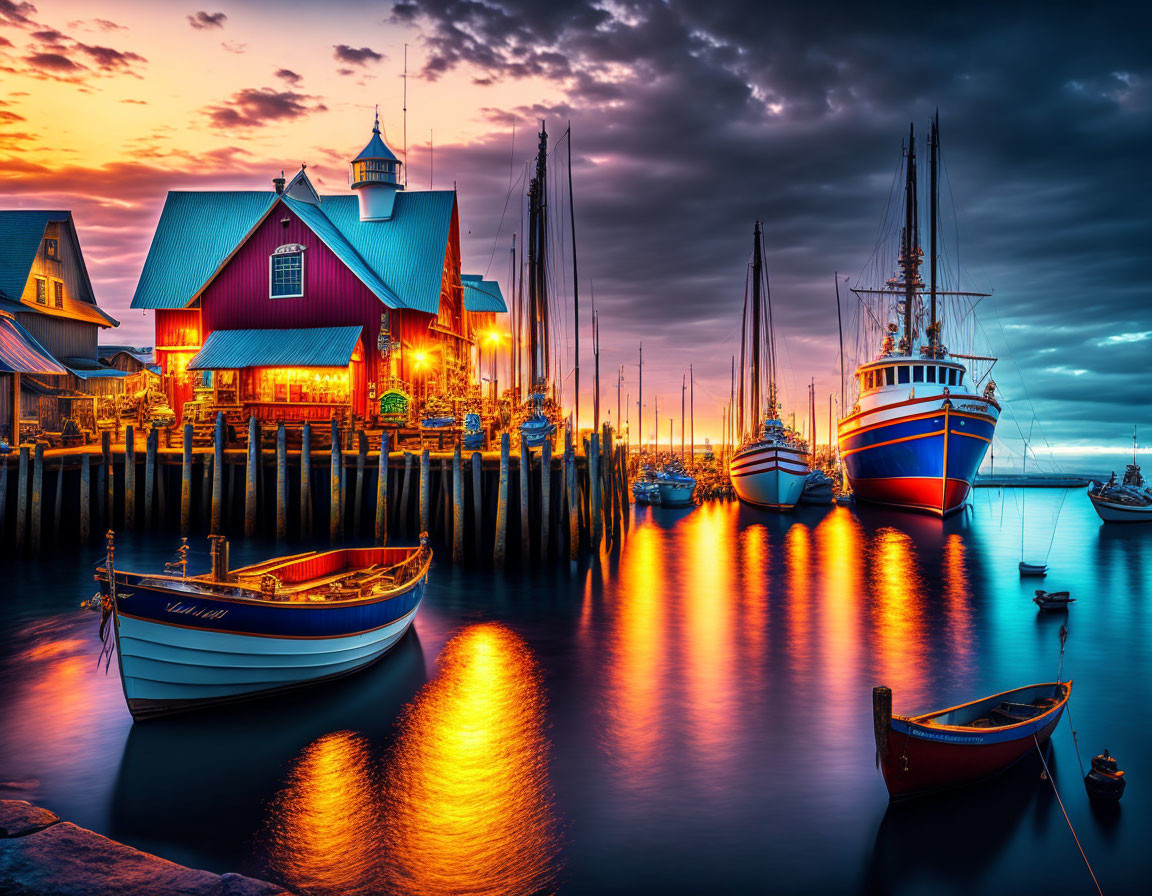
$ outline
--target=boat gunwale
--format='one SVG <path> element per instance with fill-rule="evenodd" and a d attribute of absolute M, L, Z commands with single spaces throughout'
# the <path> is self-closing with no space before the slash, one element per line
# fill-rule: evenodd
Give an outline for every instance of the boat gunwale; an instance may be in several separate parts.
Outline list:
<path fill-rule="evenodd" d="M 157 575 L 114 569 L 119 583 L 126 587 L 148 587 L 188 599 L 207 599 L 247 605 L 272 606 L 284 609 L 322 609 L 374 604 L 394 598 L 407 591 L 428 574 L 433 552 L 429 549 L 416 574 L 386 591 L 371 596 L 338 600 L 306 601 L 287 599 L 277 599 L 267 596 L 257 587 L 234 582 L 216 582 L 195 577 L 183 578 L 177 576 Z M 191 591 L 169 587 L 169 583 L 191 583 L 195 585 L 207 585 L 253 592 L 256 596 L 251 597 L 205 591 Z M 298 594 L 316 585 L 293 590 L 285 589 L 276 592 L 281 595 Z M 102 566 L 97 568 L 97 580 L 102 582 L 107 576 L 107 569 Z M 136 576 L 138 581 L 132 582 L 126 581 L 125 576 Z M 410 562 L 410 557 L 396 566 Z M 150 580 L 156 584 L 145 584 L 144 580 Z M 422 548 L 412 548 L 418 553 Z"/>
<path fill-rule="evenodd" d="M 1042 682 L 1014 688 L 944 709 L 914 716 L 906 716 L 893 714 L 891 718 L 912 726 L 938 731 L 953 731 L 965 733 L 985 733 L 989 731 L 1004 731 L 1031 725 L 1063 709 L 1070 697 L 1073 680 L 1069 679 L 1065 681 L 1049 682 Z M 934 723 L 930 724 L 926 721 L 939 716 L 1022 691 L 1043 687 L 1064 688 L 1063 697 L 1047 710 L 1028 719 L 1010 724 L 988 728 L 976 728 L 970 725 L 950 725 Z"/>
<path fill-rule="evenodd" d="M 997 417 L 1002 408 L 998 401 L 994 398 L 985 398 L 979 395 L 950 393 L 946 396 L 943 393 L 909 399 L 859 411 L 839 419 L 837 425 L 838 429 L 849 421 L 875 413 L 893 408 L 931 401 L 946 399 L 953 401 L 955 409 L 955 402 L 968 399 L 985 402 L 997 408 Z M 953 409 L 952 413 L 962 413 L 971 414 L 974 412 L 960 412 Z"/>

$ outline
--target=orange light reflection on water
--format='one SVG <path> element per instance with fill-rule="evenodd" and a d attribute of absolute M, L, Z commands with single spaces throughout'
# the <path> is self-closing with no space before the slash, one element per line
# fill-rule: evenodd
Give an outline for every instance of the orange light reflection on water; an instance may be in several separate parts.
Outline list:
<path fill-rule="evenodd" d="M 734 744 L 730 729 L 737 724 L 742 693 L 736 674 L 737 651 L 735 644 L 739 629 L 734 611 L 737 594 L 734 580 L 735 552 L 730 519 L 720 504 L 708 503 L 694 511 L 685 523 L 690 569 L 687 578 L 687 592 L 669 608 L 677 615 L 679 639 L 684 651 L 683 687 L 691 741 L 698 751 L 697 767 L 723 765 Z"/>
<path fill-rule="evenodd" d="M 972 649 L 972 618 L 971 595 L 967 572 L 965 556 L 966 548 L 960 535 L 954 533 L 949 535 L 945 543 L 943 564 L 945 604 L 944 608 L 948 623 L 949 638 L 952 650 L 952 662 L 962 669 L 969 668 Z"/>
<path fill-rule="evenodd" d="M 606 705 L 608 719 L 605 729 L 612 763 L 620 770 L 619 785 L 626 788 L 644 787 L 647 774 L 656 764 L 656 756 L 663 733 L 661 724 L 663 703 L 669 692 L 664 677 L 666 657 L 665 613 L 667 596 L 660 530 L 652 524 L 641 524 L 631 532 L 628 549 L 621 558 L 618 598 L 611 610 L 616 618 L 612 621 L 607 674 L 608 682 Z"/>
<path fill-rule="evenodd" d="M 384 792 L 384 826 L 388 855 L 384 891 L 390 894 L 530 894 L 549 889 L 558 871 L 559 838 L 547 768 L 549 747 L 545 734 L 544 698 L 538 667 L 528 647 L 515 633 L 497 623 L 470 626 L 450 640 L 440 656 L 440 675 L 420 692 L 401 721 L 399 735 L 387 765 Z"/>
<path fill-rule="evenodd" d="M 804 524 L 797 522 L 790 526 L 785 536 L 785 576 L 787 591 L 787 620 L 789 636 L 789 659 L 793 669 L 805 675 L 815 658 L 812 642 L 811 621 L 811 530 Z"/>
<path fill-rule="evenodd" d="M 377 892 L 383 844 L 379 826 L 381 803 L 373 778 L 373 765 L 367 739 L 351 731 L 337 731 L 319 738 L 305 749 L 290 772 L 286 786 L 274 803 L 271 828 L 270 863 L 275 875 L 293 889 L 306 894 L 372 894 Z"/>
<path fill-rule="evenodd" d="M 852 739 L 845 734 L 856 714 L 852 703 L 858 696 L 856 681 L 862 635 L 860 617 L 864 588 L 861 552 L 863 541 L 859 525 L 846 509 L 836 507 L 816 528 L 816 550 L 820 559 L 820 588 L 818 601 L 822 616 L 820 643 L 824 673 L 824 687 L 829 698 L 824 707 L 832 723 L 822 727 L 831 732 L 841 732 L 847 744 Z"/>
<path fill-rule="evenodd" d="M 922 701 L 930 694 L 930 679 L 926 662 L 929 648 L 923 615 L 923 587 L 912 540 L 906 533 L 886 526 L 875 533 L 871 552 L 872 629 L 871 639 L 879 683 L 894 689 L 898 712 Z"/>

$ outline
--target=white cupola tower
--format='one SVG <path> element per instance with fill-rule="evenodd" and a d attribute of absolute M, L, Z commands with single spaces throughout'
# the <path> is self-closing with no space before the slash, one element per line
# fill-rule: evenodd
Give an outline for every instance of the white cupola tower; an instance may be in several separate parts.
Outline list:
<path fill-rule="evenodd" d="M 351 162 L 350 188 L 358 192 L 360 219 L 364 221 L 385 221 L 392 217 L 396 194 L 403 186 L 400 176 L 401 163 L 384 142 L 381 135 L 377 113 L 372 135 L 367 147 Z"/>

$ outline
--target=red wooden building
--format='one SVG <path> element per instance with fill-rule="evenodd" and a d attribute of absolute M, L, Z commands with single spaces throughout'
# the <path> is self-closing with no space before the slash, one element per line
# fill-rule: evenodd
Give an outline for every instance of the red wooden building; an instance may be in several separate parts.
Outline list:
<path fill-rule="evenodd" d="M 466 308 L 461 273 L 459 216 L 455 191 L 405 191 L 398 161 L 381 139 L 378 124 L 366 149 L 351 163 L 350 194 L 320 196 L 302 168 L 289 184 L 276 177 L 273 191 L 169 192 L 133 301 L 133 307 L 156 311 L 155 360 L 163 370 L 166 390 L 178 419 L 206 418 L 219 409 L 269 420 L 400 417 L 407 399 L 459 393 L 461 379 L 474 383 L 475 332 L 478 319 Z"/>

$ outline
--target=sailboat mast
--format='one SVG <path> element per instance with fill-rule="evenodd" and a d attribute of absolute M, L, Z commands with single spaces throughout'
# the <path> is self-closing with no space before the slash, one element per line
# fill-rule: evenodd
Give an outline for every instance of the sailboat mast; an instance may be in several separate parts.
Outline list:
<path fill-rule="evenodd" d="M 834 272 L 834 283 L 836 299 L 839 341 L 840 361 L 841 397 L 840 409 L 843 415 L 845 412 L 845 396 L 846 392 L 845 381 L 844 354 L 841 305 L 838 287 L 838 272 Z"/>
<path fill-rule="evenodd" d="M 567 133 L 568 143 L 568 176 L 570 223 L 573 266 L 574 338 L 574 351 L 575 363 L 574 370 L 575 416 L 575 426 L 579 429 L 580 375 L 579 325 L 579 298 L 574 209 L 572 175 L 571 123 L 569 120 Z M 598 429 L 598 395 L 597 397 L 597 425 Z"/>
<path fill-rule="evenodd" d="M 919 279 L 918 273 L 917 194 L 914 125 L 910 125 L 909 143 L 906 166 L 905 225 L 900 263 L 903 270 L 905 293 L 904 322 L 904 341 L 906 354 L 912 356 L 912 311 Z"/>
<path fill-rule="evenodd" d="M 638 384 L 638 444 L 643 451 L 643 443 L 644 435 L 643 431 L 642 398 L 643 394 L 642 385 L 643 361 L 642 348 L 642 340 L 639 345 L 639 361 Z"/>
<path fill-rule="evenodd" d="M 776 355 L 770 286 L 766 271 L 764 277 L 764 289 L 767 327 L 766 342 L 768 354 L 769 393 L 770 413 L 775 418 L 777 414 L 777 378 Z M 764 236 L 761 232 L 761 244 Z"/>
<path fill-rule="evenodd" d="M 929 140 L 930 154 L 930 325 L 928 331 L 930 357 L 938 357 L 937 350 L 939 339 L 937 316 L 937 268 L 938 264 L 937 251 L 938 181 L 938 111 L 933 121 Z"/>
<path fill-rule="evenodd" d="M 531 355 L 531 380 L 530 387 L 533 391 L 545 389 L 550 378 L 550 339 L 549 314 L 546 284 L 547 205 L 546 200 L 546 181 L 547 135 L 545 126 L 542 120 L 536 164 L 536 172 L 530 184 L 529 300 L 530 347 Z"/>
<path fill-rule="evenodd" d="M 760 418 L 760 390 L 761 368 L 760 358 L 761 338 L 761 276 L 762 266 L 760 230 L 760 222 L 756 220 L 754 228 L 754 246 L 752 284 L 752 324 L 750 380 L 751 388 L 750 422 L 753 427 L 758 426 Z"/>

